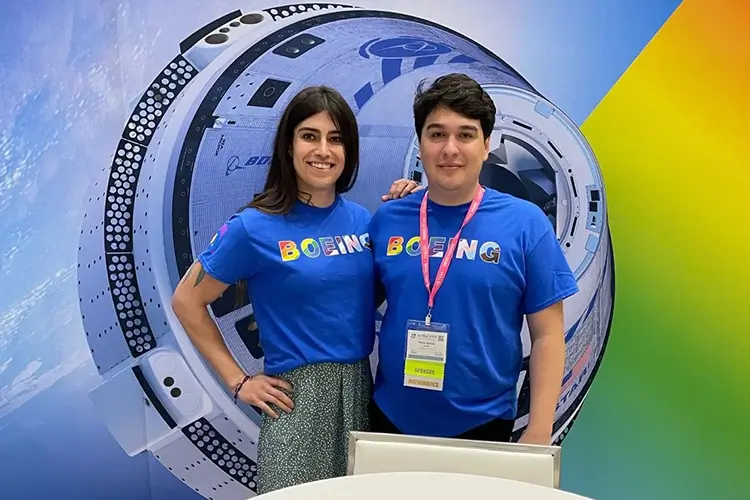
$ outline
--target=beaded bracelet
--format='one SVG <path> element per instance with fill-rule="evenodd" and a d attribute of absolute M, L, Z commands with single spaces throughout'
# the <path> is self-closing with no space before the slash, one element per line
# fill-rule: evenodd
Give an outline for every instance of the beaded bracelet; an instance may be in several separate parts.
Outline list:
<path fill-rule="evenodd" d="M 252 377 L 249 375 L 245 375 L 242 380 L 242 381 L 237 384 L 234 390 L 233 399 L 234 397 L 234 403 L 237 404 L 237 400 L 239 392 L 244 384 L 248 380 Z"/>

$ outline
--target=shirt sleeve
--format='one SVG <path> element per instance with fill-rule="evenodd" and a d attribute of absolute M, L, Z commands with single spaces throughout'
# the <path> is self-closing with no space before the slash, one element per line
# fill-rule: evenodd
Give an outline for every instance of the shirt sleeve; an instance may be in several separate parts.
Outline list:
<path fill-rule="evenodd" d="M 227 285 L 231 285 L 249 277 L 254 273 L 254 254 L 252 244 L 240 216 L 236 215 L 223 224 L 211 240 L 209 244 L 197 258 L 207 273 L 215 279 Z"/>
<path fill-rule="evenodd" d="M 374 274 L 376 289 L 377 291 L 382 284 L 380 280 L 380 274 L 378 264 L 378 260 L 376 257 L 376 252 L 375 243 L 377 240 L 377 236 L 379 217 L 377 211 L 376 214 L 372 216 L 368 222 L 367 230 L 369 238 L 371 255 L 372 255 L 374 267 Z M 383 295 L 384 291 L 381 290 Z"/>
<path fill-rule="evenodd" d="M 526 255 L 525 264 L 525 289 L 522 304 L 524 314 L 532 314 L 542 310 L 578 292 L 578 286 L 574 275 L 569 266 L 551 225 L 549 223 L 539 240 Z"/>
<path fill-rule="evenodd" d="M 372 254 L 373 259 L 375 263 L 375 268 L 377 272 L 377 255 L 375 245 L 378 235 L 379 223 L 380 215 L 376 212 L 368 221 L 367 229 L 370 246 L 370 250 Z"/>

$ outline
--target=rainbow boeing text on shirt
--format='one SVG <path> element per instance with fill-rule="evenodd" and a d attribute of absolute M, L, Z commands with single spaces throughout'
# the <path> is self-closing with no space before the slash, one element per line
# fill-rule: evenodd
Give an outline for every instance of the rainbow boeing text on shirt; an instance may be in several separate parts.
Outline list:
<path fill-rule="evenodd" d="M 478 252 L 480 259 L 487 263 L 498 264 L 501 252 L 500 247 L 495 241 L 486 241 L 480 245 L 478 240 L 461 238 L 458 242 L 454 258 L 459 259 L 475 260 Z M 386 256 L 390 257 L 397 256 L 405 251 L 407 255 L 414 257 L 420 256 L 420 236 L 413 236 L 404 244 L 405 239 L 401 236 L 391 236 L 388 241 L 386 252 Z M 436 237 L 430 237 L 429 244 L 429 257 L 442 258 L 450 242 L 454 238 Z"/>
<path fill-rule="evenodd" d="M 302 254 L 309 258 L 316 258 L 322 255 L 328 257 L 358 253 L 370 248 L 369 233 L 364 233 L 358 236 L 354 235 L 332 236 L 313 238 L 305 238 L 298 245 L 295 241 L 289 240 L 283 240 L 278 242 L 279 249 L 282 260 L 285 262 L 297 260 Z"/>

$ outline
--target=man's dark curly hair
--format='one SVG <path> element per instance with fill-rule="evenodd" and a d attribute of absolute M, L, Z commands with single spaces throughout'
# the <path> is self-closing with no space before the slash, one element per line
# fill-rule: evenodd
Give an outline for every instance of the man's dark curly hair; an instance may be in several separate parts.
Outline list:
<path fill-rule="evenodd" d="M 489 137 L 495 124 L 496 108 L 494 102 L 485 90 L 475 80 L 464 74 L 452 73 L 437 78 L 429 87 L 425 89 L 426 81 L 422 81 L 417 90 L 413 105 L 414 119 L 417 136 L 421 141 L 421 135 L 427 116 L 439 107 L 444 107 L 465 117 L 479 121 L 485 138 Z"/>

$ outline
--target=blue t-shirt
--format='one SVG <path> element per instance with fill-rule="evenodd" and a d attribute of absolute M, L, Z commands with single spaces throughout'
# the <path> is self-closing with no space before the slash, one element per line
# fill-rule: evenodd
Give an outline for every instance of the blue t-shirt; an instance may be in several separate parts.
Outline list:
<path fill-rule="evenodd" d="M 577 284 L 558 242 L 551 223 L 536 205 L 487 188 L 478 210 L 463 230 L 447 275 L 436 296 L 431 318 L 433 323 L 444 323 L 450 325 L 443 391 L 404 387 L 404 374 L 407 321 L 412 320 L 424 321 L 427 309 L 428 294 L 422 277 L 419 237 L 419 211 L 424 191 L 382 205 L 371 220 L 370 229 L 376 276 L 385 288 L 388 306 L 379 333 L 379 362 L 376 377 L 374 398 L 378 406 L 401 431 L 408 434 L 453 437 L 496 418 L 514 419 L 517 406 L 517 383 L 523 360 L 521 333 L 524 315 L 539 311 L 577 292 Z M 462 223 L 470 204 L 448 207 L 428 201 L 428 226 L 430 241 L 431 287 L 443 255 Z"/>
<path fill-rule="evenodd" d="M 254 209 L 246 209 L 228 220 L 198 258 L 208 274 L 221 282 L 231 285 L 242 279 L 246 280 L 260 334 L 260 340 L 265 356 L 264 373 L 271 375 L 288 371 L 303 365 L 325 362 L 354 363 L 371 354 L 374 343 L 374 278 L 368 231 L 370 213 L 363 207 L 338 197 L 333 205 L 326 208 L 316 208 L 297 202 L 288 215 L 269 215 Z"/>

